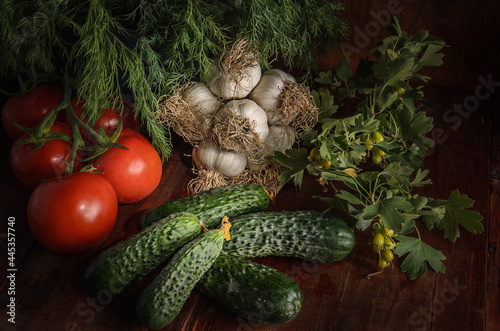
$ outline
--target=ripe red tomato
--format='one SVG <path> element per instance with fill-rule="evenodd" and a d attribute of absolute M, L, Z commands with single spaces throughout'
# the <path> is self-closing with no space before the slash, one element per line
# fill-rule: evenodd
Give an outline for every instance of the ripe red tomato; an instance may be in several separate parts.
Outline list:
<path fill-rule="evenodd" d="M 130 129 L 124 129 L 116 142 L 129 149 L 117 147 L 113 147 L 97 158 L 95 162 L 98 171 L 100 171 L 103 177 L 107 179 L 115 189 L 119 203 L 132 203 L 141 200 L 151 194 L 159 184 L 162 174 L 162 163 L 159 155 L 150 142 L 141 134 Z"/>
<path fill-rule="evenodd" d="M 108 136 L 112 135 L 118 127 L 120 119 L 120 114 L 121 110 L 117 108 L 106 108 L 99 118 L 97 120 L 93 128 L 98 132 L 101 126 Z M 126 98 L 122 98 L 123 106 L 122 120 L 123 122 L 123 128 L 128 128 L 138 132 L 140 131 L 140 119 L 134 117 L 133 106 L 131 102 Z M 86 100 L 79 100 L 78 97 L 74 97 L 71 103 L 76 116 L 81 118 Z M 80 129 L 82 137 L 88 141 L 93 141 L 91 135 L 82 128 Z M 65 120 L 66 124 L 70 125 L 70 119 L 68 115 L 66 115 Z M 86 124 L 88 120 L 86 117 L 81 120 Z"/>
<path fill-rule="evenodd" d="M 24 134 L 18 138 L 12 147 L 10 153 L 10 160 L 11 168 L 16 178 L 26 186 L 30 188 L 34 188 L 39 185 L 41 180 L 64 175 L 66 165 L 70 160 L 72 149 L 72 143 L 60 139 L 48 140 L 41 147 L 33 150 L 34 145 L 33 143 L 18 145 L 15 144 L 22 140 L 29 138 L 28 134 Z M 68 126 L 61 122 L 55 121 L 51 127 L 51 131 L 64 133 L 72 137 L 72 131 Z M 73 170 L 78 172 L 82 167 L 83 153 L 79 151 L 75 160 Z"/>
<path fill-rule="evenodd" d="M 117 198 L 114 190 L 110 183 L 96 173 L 79 172 L 66 176 L 53 178 L 43 182 L 33 191 L 28 201 L 27 214 L 29 225 L 36 239 L 47 248 L 55 252 L 69 254 L 76 254 L 95 249 L 106 240 L 115 225 L 118 208 Z"/>
<path fill-rule="evenodd" d="M 26 127 L 31 127 L 41 122 L 45 115 L 57 106 L 63 101 L 64 93 L 60 88 L 50 85 L 42 85 L 32 90 L 27 96 L 15 96 L 8 99 L 4 105 L 2 111 L 2 123 L 7 134 L 14 140 L 24 133 L 11 122 L 20 124 Z"/>

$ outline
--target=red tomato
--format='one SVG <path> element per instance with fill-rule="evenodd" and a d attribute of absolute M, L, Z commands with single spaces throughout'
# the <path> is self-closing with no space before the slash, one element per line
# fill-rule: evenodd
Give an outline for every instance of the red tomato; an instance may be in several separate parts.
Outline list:
<path fill-rule="evenodd" d="M 42 147 L 33 150 L 34 143 L 15 145 L 18 141 L 29 138 L 28 134 L 24 134 L 16 140 L 10 151 L 10 162 L 12 170 L 17 179 L 29 188 L 33 188 L 40 184 L 40 180 L 64 175 L 66 165 L 70 160 L 72 149 L 72 143 L 57 139 L 51 140 L 47 140 Z M 62 122 L 55 121 L 51 127 L 51 131 L 64 133 L 72 137 L 72 130 Z M 79 171 L 82 167 L 83 152 L 78 153 L 74 163 L 74 171 Z"/>
<path fill-rule="evenodd" d="M 97 158 L 95 162 L 98 171 L 101 171 L 102 176 L 108 180 L 115 189 L 119 203 L 132 203 L 141 200 L 151 194 L 159 184 L 162 174 L 162 163 L 159 155 L 150 142 L 143 136 L 139 133 L 129 129 L 124 129 L 116 142 L 129 149 L 113 147 Z"/>
<path fill-rule="evenodd" d="M 55 252 L 69 254 L 76 254 L 95 249 L 106 240 L 115 225 L 118 208 L 117 198 L 113 188 L 103 177 L 93 173 L 79 172 L 66 176 L 53 178 L 43 182 L 33 191 L 28 201 L 27 214 L 29 225 L 36 239 L 47 248 Z"/>
<path fill-rule="evenodd" d="M 14 140 L 23 134 L 23 132 L 12 124 L 12 122 L 20 124 L 26 127 L 31 127 L 41 122 L 45 115 L 57 106 L 62 103 L 64 96 L 64 91 L 55 86 L 49 85 L 42 85 L 32 90 L 27 96 L 16 96 L 9 98 L 2 108 L 2 123 L 7 134 Z"/>
<path fill-rule="evenodd" d="M 97 120 L 93 128 L 98 132 L 101 126 L 108 136 L 112 135 L 118 127 L 120 119 L 120 109 L 112 108 L 106 108 L 99 118 Z M 122 98 L 123 104 L 123 115 L 122 113 L 123 128 L 128 128 L 133 130 L 139 132 L 140 128 L 140 123 L 139 119 L 134 117 L 133 106 L 131 102 L 125 98 Z M 76 116 L 81 118 L 86 100 L 78 100 L 78 97 L 74 97 L 71 103 Z M 93 141 L 91 135 L 83 129 L 81 128 L 82 137 L 88 141 Z M 69 116 L 66 115 L 65 120 L 66 124 L 70 125 L 70 121 Z M 86 117 L 81 120 L 87 124 L 87 118 Z"/>

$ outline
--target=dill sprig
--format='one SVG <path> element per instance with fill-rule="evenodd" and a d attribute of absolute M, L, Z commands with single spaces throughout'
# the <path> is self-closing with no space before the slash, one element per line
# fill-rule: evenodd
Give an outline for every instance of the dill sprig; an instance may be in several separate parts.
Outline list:
<path fill-rule="evenodd" d="M 150 1 L 142 0 L 88 0 L 84 1 L 66 0 L 25 1 L 3 0 L 0 5 L 0 72 L 2 76 L 25 77 L 35 81 L 44 75 L 49 74 L 75 78 L 78 82 L 77 95 L 87 100 L 85 112 L 91 122 L 97 119 L 114 95 L 129 94 L 134 101 L 136 114 L 148 131 L 154 145 L 165 159 L 171 152 L 169 131 L 152 116 L 158 106 L 159 95 L 169 94 L 188 81 L 206 76 L 213 63 L 213 58 L 221 53 L 228 43 L 242 37 L 257 46 L 262 58 L 262 67 L 266 69 L 279 57 L 290 70 L 297 69 L 303 74 L 302 80 L 310 79 L 318 57 L 335 49 L 347 34 L 347 25 L 342 18 L 343 3 L 320 0 L 214 0 Z"/>

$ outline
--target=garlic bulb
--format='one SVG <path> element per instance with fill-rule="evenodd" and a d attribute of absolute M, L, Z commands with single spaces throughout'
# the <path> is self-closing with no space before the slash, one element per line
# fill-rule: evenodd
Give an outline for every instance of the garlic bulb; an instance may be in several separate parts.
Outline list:
<path fill-rule="evenodd" d="M 250 136 L 255 133 L 260 141 L 264 141 L 267 137 L 269 133 L 269 127 L 267 124 L 267 116 L 264 110 L 253 101 L 248 99 L 247 99 L 229 101 L 216 115 L 214 121 L 214 130 L 215 131 L 223 144 L 225 139 L 230 139 L 230 137 L 235 137 L 240 138 L 241 141 L 248 140 L 246 136 Z M 227 148 L 238 149 L 238 146 L 229 146 Z M 243 123 L 248 120 L 249 127 L 246 127 Z"/>
<path fill-rule="evenodd" d="M 178 112 L 179 112 L 177 120 L 173 125 L 174 131 L 189 141 L 194 142 L 204 139 L 208 134 L 212 126 L 214 113 L 220 109 L 223 104 L 210 90 L 206 84 L 198 82 L 188 84 L 186 89 L 181 92 L 181 97 L 189 109 L 181 109 L 184 107 L 179 107 Z"/>
<path fill-rule="evenodd" d="M 214 66 L 211 78 L 208 83 L 210 90 L 216 95 L 224 99 L 241 99 L 246 97 L 259 82 L 262 74 L 260 65 L 257 61 L 253 61 L 251 64 L 240 69 L 231 70 L 231 67 L 227 70 L 222 69 L 218 64 Z"/>
<path fill-rule="evenodd" d="M 283 152 L 286 150 L 290 149 L 293 145 L 295 141 L 295 136 L 293 128 L 290 125 L 284 126 L 275 125 L 275 126 L 270 127 L 268 138 L 268 144 L 273 151 L 278 151 Z"/>
<path fill-rule="evenodd" d="M 278 151 L 283 152 L 291 148 L 295 141 L 295 136 L 293 128 L 289 125 L 285 126 L 276 125 L 269 128 L 269 134 L 267 139 L 266 144 L 257 154 L 253 160 L 247 159 L 247 167 L 250 171 L 255 172 L 259 172 L 267 162 L 265 159 L 266 156 L 273 155 L 274 151 Z"/>
<path fill-rule="evenodd" d="M 241 153 L 236 152 L 223 149 L 206 139 L 200 142 L 199 145 L 193 148 L 192 157 L 196 165 L 199 169 L 206 168 L 216 171 L 221 174 L 228 177 L 233 177 L 238 175 L 245 170 L 247 161 L 246 157 Z"/>
<path fill-rule="evenodd" d="M 199 82 L 193 82 L 183 93 L 182 98 L 188 105 L 192 110 L 199 112 L 200 116 L 208 117 L 212 115 L 221 108 L 222 104 L 220 100 L 212 93 L 206 84 Z"/>
<path fill-rule="evenodd" d="M 281 105 L 280 95 L 284 90 L 286 82 L 297 83 L 294 77 L 279 69 L 272 69 L 265 72 L 256 87 L 252 91 L 248 97 L 253 100 L 267 112 L 269 125 L 273 125 L 284 118 L 276 111 Z M 287 123 L 279 123 L 282 124 L 289 124 Z"/>

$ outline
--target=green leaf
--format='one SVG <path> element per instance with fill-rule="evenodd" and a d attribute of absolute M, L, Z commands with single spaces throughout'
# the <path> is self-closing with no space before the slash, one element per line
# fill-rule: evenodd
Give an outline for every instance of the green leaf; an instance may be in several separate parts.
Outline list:
<path fill-rule="evenodd" d="M 402 225 L 402 227 L 399 233 L 401 235 L 408 234 L 414 231 L 415 221 L 412 219 L 407 219 Z"/>
<path fill-rule="evenodd" d="M 379 175 L 381 178 L 385 179 L 385 182 L 389 184 L 394 188 L 399 190 L 409 195 L 411 189 L 410 180 L 410 176 L 414 170 L 407 166 L 403 166 L 396 162 L 396 163 L 390 162 L 386 169 L 382 170 Z"/>
<path fill-rule="evenodd" d="M 426 179 L 424 178 L 428 176 L 429 170 L 424 170 L 418 169 L 416 174 L 415 177 L 411 183 L 412 186 L 415 187 L 421 187 L 425 185 L 432 184 L 432 182 L 430 179 Z"/>
<path fill-rule="evenodd" d="M 310 162 L 307 156 L 307 151 L 304 147 L 299 150 L 294 149 L 286 151 L 286 154 L 278 151 L 274 151 L 274 155 L 267 157 L 267 160 L 276 162 L 290 169 L 284 172 L 278 177 L 281 182 L 288 182 L 291 178 L 296 178 L 297 180 L 296 184 L 300 185 L 304 171 L 310 163 Z"/>
<path fill-rule="evenodd" d="M 341 193 L 335 195 L 340 199 L 342 199 L 347 201 L 355 205 L 359 205 L 363 203 L 362 202 L 358 197 L 353 194 L 349 192 L 344 190 L 340 190 Z"/>
<path fill-rule="evenodd" d="M 413 58 L 391 60 L 382 56 L 376 63 L 374 67 L 375 74 L 381 79 L 385 86 L 389 86 L 400 87 L 399 82 L 404 80 L 411 76 L 413 72 L 414 61 Z"/>
<path fill-rule="evenodd" d="M 337 112 L 339 106 L 335 105 L 335 101 L 334 97 L 329 90 L 325 90 L 320 97 L 317 91 L 312 91 L 311 93 L 319 110 L 319 114 L 320 120 L 326 118 L 330 117 Z"/>
<path fill-rule="evenodd" d="M 369 205 L 364 208 L 361 213 L 360 213 L 354 216 L 358 220 L 355 226 L 363 231 L 367 229 L 370 225 L 373 220 L 378 214 L 378 209 L 379 205 L 375 204 L 373 205 Z"/>
<path fill-rule="evenodd" d="M 416 112 L 403 108 L 394 111 L 392 114 L 395 121 L 401 137 L 406 140 L 411 141 L 418 145 L 422 150 L 433 146 L 435 142 L 424 136 L 433 129 L 433 118 L 426 115 L 425 112 Z"/>
<path fill-rule="evenodd" d="M 419 30 L 412 36 L 408 39 L 409 44 L 410 43 L 417 42 L 422 42 L 429 36 L 429 32 L 425 30 Z"/>
<path fill-rule="evenodd" d="M 398 96 L 398 92 L 393 92 L 385 101 L 383 105 L 380 107 L 380 111 L 382 111 L 388 108 L 396 101 Z"/>
<path fill-rule="evenodd" d="M 443 45 L 428 45 L 424 53 L 420 59 L 419 58 L 418 64 L 416 69 L 418 70 L 423 67 L 426 66 L 439 66 L 443 64 L 443 60 L 444 54 L 438 52 L 442 49 Z"/>
<path fill-rule="evenodd" d="M 441 261 L 446 259 L 444 255 L 439 251 L 433 248 L 418 238 L 417 238 L 400 235 L 394 238 L 398 241 L 394 253 L 400 257 L 408 254 L 400 266 L 401 271 L 406 272 L 409 279 L 414 279 L 418 276 L 423 276 L 426 272 L 427 268 L 427 264 L 436 272 L 445 272 L 446 268 Z"/>
<path fill-rule="evenodd" d="M 347 59 L 348 58 L 342 57 L 340 61 L 339 66 L 336 70 L 335 73 L 338 78 L 345 82 L 349 81 L 351 77 L 351 70 Z"/>
<path fill-rule="evenodd" d="M 402 228 L 402 225 L 405 221 L 405 219 L 399 210 L 403 210 L 405 211 L 412 210 L 413 208 L 412 204 L 407 201 L 404 197 L 396 196 L 389 199 L 385 199 L 377 202 L 376 205 L 378 205 L 378 212 L 380 215 L 384 224 L 390 229 L 394 230 L 396 232 L 400 232 Z"/>
<path fill-rule="evenodd" d="M 460 195 L 459 190 L 454 190 L 447 201 L 435 200 L 429 204 L 434 207 L 441 207 L 445 209 L 444 215 L 437 225 L 439 229 L 444 230 L 444 238 L 449 240 L 453 243 L 460 237 L 459 224 L 472 234 L 483 233 L 484 228 L 481 222 L 483 218 L 479 212 L 466 209 L 473 207 L 474 200 L 467 197 L 467 195 Z"/>

